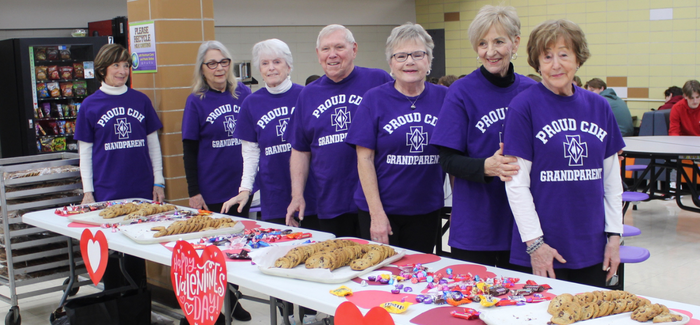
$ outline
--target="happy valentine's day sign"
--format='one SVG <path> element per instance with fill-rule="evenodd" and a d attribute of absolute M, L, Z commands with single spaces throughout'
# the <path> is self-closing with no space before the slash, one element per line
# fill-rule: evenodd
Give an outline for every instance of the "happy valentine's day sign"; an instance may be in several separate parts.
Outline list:
<path fill-rule="evenodd" d="M 172 284 L 182 310 L 190 324 L 197 325 L 213 325 L 218 317 L 222 307 L 227 287 L 227 276 L 224 254 L 215 246 L 208 246 L 202 251 L 201 258 L 191 244 L 185 241 L 178 241 L 173 250 L 171 269 Z"/>

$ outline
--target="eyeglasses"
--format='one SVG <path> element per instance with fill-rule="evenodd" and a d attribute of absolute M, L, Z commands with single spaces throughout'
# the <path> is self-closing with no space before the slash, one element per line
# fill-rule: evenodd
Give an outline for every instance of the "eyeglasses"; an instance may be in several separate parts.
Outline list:
<path fill-rule="evenodd" d="M 210 69 L 216 69 L 219 64 L 221 65 L 221 67 L 225 68 L 229 66 L 231 62 L 231 59 L 226 58 L 218 62 L 214 61 L 207 62 L 202 64 L 207 66 Z"/>
<path fill-rule="evenodd" d="M 415 51 L 411 53 L 409 53 L 401 52 L 393 54 L 392 57 L 398 62 L 405 62 L 408 58 L 410 55 L 415 61 L 420 60 L 421 60 L 426 56 L 426 52 L 424 51 Z"/>

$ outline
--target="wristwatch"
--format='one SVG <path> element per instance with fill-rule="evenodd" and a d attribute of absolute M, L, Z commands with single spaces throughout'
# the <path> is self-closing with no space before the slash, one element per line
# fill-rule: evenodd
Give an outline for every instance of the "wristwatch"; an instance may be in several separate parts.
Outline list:
<path fill-rule="evenodd" d="M 620 233 L 616 233 L 606 232 L 607 239 L 608 238 L 610 238 L 612 236 L 616 236 L 621 237 L 621 234 Z"/>

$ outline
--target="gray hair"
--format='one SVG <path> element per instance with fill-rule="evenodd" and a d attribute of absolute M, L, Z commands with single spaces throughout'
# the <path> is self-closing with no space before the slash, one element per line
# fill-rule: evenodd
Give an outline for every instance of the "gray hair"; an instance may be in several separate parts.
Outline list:
<path fill-rule="evenodd" d="M 198 52 L 194 71 L 192 93 L 199 95 L 200 98 L 204 98 L 205 94 L 210 88 L 201 70 L 204 63 L 204 58 L 210 50 L 219 50 L 223 56 L 232 60 L 228 68 L 226 76 L 227 82 L 227 90 L 231 92 L 234 98 L 238 98 L 236 94 L 236 90 L 237 84 L 236 79 L 233 73 L 233 59 L 227 48 L 219 41 L 205 41 L 200 46 Z"/>
<path fill-rule="evenodd" d="M 252 53 L 252 58 L 254 67 L 259 70 L 259 67 L 261 56 L 266 55 L 273 55 L 280 58 L 284 59 L 286 63 L 289 67 L 291 72 L 293 69 L 293 59 L 291 51 L 286 43 L 278 39 L 273 38 L 256 43 L 253 48 Z"/>
<path fill-rule="evenodd" d="M 485 5 L 479 11 L 470 25 L 468 31 L 469 38 L 474 50 L 477 51 L 477 47 L 480 39 L 485 35 L 492 26 L 500 25 L 506 33 L 511 41 L 515 42 L 516 37 L 520 36 L 520 30 L 521 24 L 515 8 L 511 6 L 499 6 Z"/>
<path fill-rule="evenodd" d="M 353 35 L 351 31 L 342 25 L 336 24 L 332 24 L 325 27 L 320 31 L 317 39 L 316 48 L 318 49 L 320 46 L 321 40 L 331 34 L 339 30 L 345 30 L 345 38 L 348 43 L 352 44 L 356 43 Z"/>
<path fill-rule="evenodd" d="M 394 48 L 406 42 L 415 41 L 424 44 L 429 61 L 429 70 L 432 64 L 434 43 L 431 36 L 427 32 L 420 24 L 415 24 L 408 22 L 393 29 L 389 37 L 387 38 L 385 52 L 387 60 L 390 63 Z"/>

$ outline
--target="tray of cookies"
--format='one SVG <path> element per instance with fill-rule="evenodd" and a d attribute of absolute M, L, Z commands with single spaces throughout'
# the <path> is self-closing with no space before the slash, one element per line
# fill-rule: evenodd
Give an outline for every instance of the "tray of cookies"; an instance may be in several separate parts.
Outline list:
<path fill-rule="evenodd" d="M 568 324 L 597 325 L 607 324 L 638 325 L 643 323 L 666 324 L 675 324 L 679 325 L 688 323 L 690 319 L 687 315 L 674 313 L 662 304 L 652 304 L 648 299 L 642 298 L 625 291 L 601 291 L 597 291 L 580 293 L 575 296 L 567 293 L 559 295 L 548 303 L 529 304 L 523 307 L 487 309 L 482 311 L 480 315 L 481 320 L 490 325 L 494 324 L 516 324 L 520 325 L 539 324 L 557 324 L 564 325 Z"/>
<path fill-rule="evenodd" d="M 219 218 L 205 215 L 198 215 L 186 220 L 175 220 L 147 223 L 142 223 L 125 226 L 120 227 L 121 233 L 139 244 L 150 244 L 182 240 L 195 239 L 199 238 L 219 235 L 240 233 L 244 231 L 245 225 L 228 217 L 223 216 Z"/>
<path fill-rule="evenodd" d="M 128 200 L 117 202 L 110 202 L 109 206 L 99 211 L 94 211 L 80 214 L 68 215 L 69 221 L 92 225 L 115 224 L 127 225 L 132 223 L 137 219 L 143 219 L 149 217 L 172 215 L 179 211 L 183 211 L 174 205 L 168 204 L 151 203 L 151 202 L 136 200 Z"/>
<path fill-rule="evenodd" d="M 390 246 L 375 244 L 359 244 L 351 240 L 334 239 L 306 245 L 270 247 L 251 253 L 254 262 L 264 274 L 323 283 L 341 283 L 363 275 L 401 259 L 405 254 L 405 250 L 397 252 Z"/>

